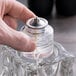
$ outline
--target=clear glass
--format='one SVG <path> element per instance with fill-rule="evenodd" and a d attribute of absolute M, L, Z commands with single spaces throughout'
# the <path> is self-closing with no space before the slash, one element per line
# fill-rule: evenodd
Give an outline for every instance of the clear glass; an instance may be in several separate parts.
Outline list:
<path fill-rule="evenodd" d="M 21 29 L 24 33 L 30 36 L 36 43 L 36 49 L 32 52 L 24 52 L 20 53 L 20 56 L 23 57 L 34 58 L 32 59 L 37 58 L 42 58 L 47 56 L 47 54 L 52 54 L 53 52 L 53 28 L 49 25 L 48 25 L 44 28 L 36 29 L 36 30 L 28 27 L 28 26 L 25 27 Z M 38 33 L 36 32 L 40 32 L 41 33 Z M 29 31 L 30 31 L 32 32 L 30 33 Z M 31 33 L 33 32 L 35 32 L 35 33 Z"/>
<path fill-rule="evenodd" d="M 27 26 L 21 29 L 21 31 L 25 33 L 30 36 L 34 41 L 35 39 L 36 45 L 36 50 L 35 48 L 34 52 L 19 52 L 16 50 L 10 47 L 4 45 L 0 45 L 0 76 L 73 76 L 73 67 L 72 69 L 74 61 L 74 56 L 66 51 L 61 44 L 58 43 L 53 40 L 54 39 L 53 36 L 53 28 L 49 25 L 47 23 L 47 26 L 43 27 L 41 27 L 45 25 L 45 24 L 44 22 L 48 23 L 46 21 L 41 18 L 40 20 L 44 20 L 39 22 L 42 24 L 44 24 L 44 25 L 40 26 L 40 28 L 38 27 L 32 28 L 32 26 L 30 27 Z"/>
<path fill-rule="evenodd" d="M 52 54 L 45 58 L 39 59 L 36 61 L 36 59 L 32 59 L 28 58 L 27 57 L 23 59 L 18 55 L 17 51 L 9 47 L 2 45 L 0 45 L 0 76 L 73 76 L 73 68 L 74 60 L 74 56 L 67 52 L 62 46 L 62 45 L 56 42 L 54 42 L 54 46 L 53 50 L 54 50 Z"/>

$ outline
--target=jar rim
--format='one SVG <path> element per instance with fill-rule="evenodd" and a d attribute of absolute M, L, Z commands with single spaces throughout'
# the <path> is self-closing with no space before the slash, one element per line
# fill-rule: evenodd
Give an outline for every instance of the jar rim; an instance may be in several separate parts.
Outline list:
<path fill-rule="evenodd" d="M 32 28 L 32 29 L 41 29 L 45 27 L 48 25 L 48 21 L 45 19 L 40 17 L 38 17 L 40 23 L 41 22 L 42 23 L 41 26 L 33 26 L 31 24 L 34 21 L 35 18 L 32 18 L 28 20 L 26 23 L 26 26 L 28 26 L 29 28 Z M 42 21 L 42 22 L 41 21 Z"/>

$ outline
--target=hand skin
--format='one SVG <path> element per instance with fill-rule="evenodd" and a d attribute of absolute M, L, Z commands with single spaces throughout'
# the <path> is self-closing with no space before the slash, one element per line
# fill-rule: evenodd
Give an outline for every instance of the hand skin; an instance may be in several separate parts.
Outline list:
<path fill-rule="evenodd" d="M 34 50 L 35 48 L 35 43 L 30 37 L 23 33 L 19 31 L 14 30 L 17 28 L 17 20 L 16 22 L 17 19 L 21 20 L 26 23 L 26 21 L 30 18 L 35 17 L 37 16 L 26 7 L 22 4 L 17 1 L 13 0 L 0 0 L 0 44 L 8 45 L 9 46 L 20 51 L 22 51 L 26 52 L 26 51 L 30 52 Z"/>

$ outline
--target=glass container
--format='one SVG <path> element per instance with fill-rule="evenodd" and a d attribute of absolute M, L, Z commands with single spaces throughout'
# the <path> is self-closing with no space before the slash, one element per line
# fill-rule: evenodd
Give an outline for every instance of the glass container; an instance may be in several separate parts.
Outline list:
<path fill-rule="evenodd" d="M 73 76 L 73 70 L 74 56 L 65 50 L 63 46 L 59 43 L 54 41 L 54 37 L 53 28 L 49 25 L 47 20 L 43 18 L 38 17 L 36 18 L 32 18 L 27 21 L 26 26 L 22 27 L 21 30 L 24 33 L 31 37 L 36 43 L 36 49 L 32 52 L 19 52 L 16 50 L 10 47 L 4 45 L 0 45 L 0 76 Z"/>

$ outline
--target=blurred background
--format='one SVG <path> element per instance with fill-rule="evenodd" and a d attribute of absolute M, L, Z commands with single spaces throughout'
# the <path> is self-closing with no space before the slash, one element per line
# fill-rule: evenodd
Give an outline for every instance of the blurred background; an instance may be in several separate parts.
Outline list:
<path fill-rule="evenodd" d="M 54 29 L 54 40 L 62 44 L 66 50 L 75 55 L 76 57 L 76 0 L 56 0 L 58 1 L 52 0 L 17 0 L 19 1 L 25 5 L 37 15 L 40 17 L 43 17 L 47 19 L 49 23 Z M 21 22 L 19 22 L 19 28 L 24 24 Z M 74 76 L 76 76 L 76 69 L 74 68 L 75 69 L 74 72 Z M 76 67 L 76 64 L 73 66 Z"/>

